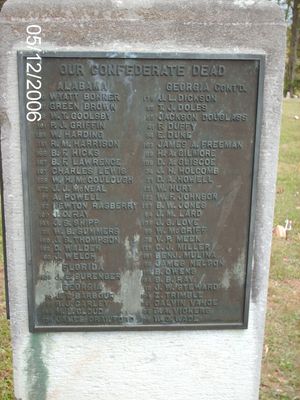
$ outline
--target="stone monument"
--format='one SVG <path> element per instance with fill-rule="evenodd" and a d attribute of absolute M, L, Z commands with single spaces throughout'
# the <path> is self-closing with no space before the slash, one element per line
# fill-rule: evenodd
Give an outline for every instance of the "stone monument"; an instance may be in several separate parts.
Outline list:
<path fill-rule="evenodd" d="M 143 0 L 52 1 L 7 0 L 0 17 L 1 47 L 1 97 L 0 110 L 10 309 L 14 359 L 14 394 L 18 400 L 155 399 L 254 400 L 258 398 L 271 238 L 284 66 L 285 24 L 279 6 L 264 0 L 203 0 L 199 1 Z"/>

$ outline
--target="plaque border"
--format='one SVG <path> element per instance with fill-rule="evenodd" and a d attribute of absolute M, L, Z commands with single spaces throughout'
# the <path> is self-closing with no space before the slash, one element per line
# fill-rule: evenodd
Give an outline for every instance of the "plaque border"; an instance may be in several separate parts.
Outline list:
<path fill-rule="evenodd" d="M 266 53 L 203 53 L 181 52 L 148 52 L 130 51 L 126 52 L 112 51 L 50 51 L 46 50 L 38 51 L 18 50 L 17 54 L 19 114 L 20 130 L 23 202 L 24 218 L 24 229 L 27 284 L 27 293 L 29 328 L 29 332 L 52 332 L 91 331 L 95 332 L 110 331 L 147 331 L 178 330 L 211 330 L 234 329 L 248 329 L 252 271 L 254 264 L 254 246 L 257 191 L 259 164 L 261 133 L 263 114 L 263 102 Z M 243 321 L 235 323 L 208 323 L 190 324 L 130 325 L 54 325 L 50 326 L 36 325 L 34 318 L 35 314 L 33 284 L 32 257 L 32 235 L 30 198 L 28 179 L 27 125 L 25 111 L 23 104 L 25 96 L 25 85 L 24 62 L 27 57 L 37 53 L 43 58 L 81 58 L 136 59 L 212 60 L 259 61 L 259 67 L 257 87 L 255 133 L 254 138 L 252 160 L 253 164 L 252 171 L 250 203 L 248 226 L 248 233 L 246 271 L 244 298 Z"/>

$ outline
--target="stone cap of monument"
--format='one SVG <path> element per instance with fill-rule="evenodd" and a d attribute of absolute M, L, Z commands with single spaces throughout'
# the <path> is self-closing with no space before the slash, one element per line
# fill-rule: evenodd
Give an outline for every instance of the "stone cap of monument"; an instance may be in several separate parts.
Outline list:
<path fill-rule="evenodd" d="M 92 18 L 96 20 L 111 20 L 116 21 L 121 20 L 134 21 L 143 20 L 141 21 L 162 20 L 166 23 L 179 22 L 198 24 L 206 24 L 208 19 L 210 24 L 224 24 L 228 23 L 243 24 L 261 24 L 263 23 L 276 25 L 284 22 L 283 13 L 277 4 L 266 0 L 166 0 L 162 1 L 158 0 L 67 0 L 63 2 L 59 0 L 38 0 L 12 0 L 5 3 L 1 14 L 2 18 L 10 20 L 22 20 L 39 19 L 45 21 L 58 19 L 63 21 L 75 19 L 80 21 Z M 240 9 L 238 16 L 232 10 Z"/>

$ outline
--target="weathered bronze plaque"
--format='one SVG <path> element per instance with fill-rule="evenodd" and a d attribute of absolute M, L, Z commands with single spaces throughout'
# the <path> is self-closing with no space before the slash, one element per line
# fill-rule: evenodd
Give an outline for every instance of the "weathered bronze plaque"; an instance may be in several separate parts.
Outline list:
<path fill-rule="evenodd" d="M 259 137 L 258 131 L 263 61 L 261 56 L 210 56 L 190 54 L 43 53 L 19 53 L 19 64 L 26 234 L 30 327 L 31 331 L 72 330 L 194 328 L 243 328 L 247 327 L 250 277 L 252 257 L 254 197 Z"/>

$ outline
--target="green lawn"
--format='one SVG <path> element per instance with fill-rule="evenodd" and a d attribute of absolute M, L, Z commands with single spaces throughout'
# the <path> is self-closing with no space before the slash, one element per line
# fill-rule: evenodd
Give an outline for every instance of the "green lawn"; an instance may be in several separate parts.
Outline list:
<path fill-rule="evenodd" d="M 274 225 L 283 225 L 287 218 L 293 220 L 293 229 L 288 236 L 288 240 L 276 238 L 273 241 L 266 331 L 264 351 L 262 381 L 260 399 L 265 400 L 277 399 L 282 400 L 300 400 L 300 308 L 299 304 L 300 292 L 300 119 L 294 119 L 297 114 L 300 118 L 300 100 L 285 100 L 284 107 L 277 189 L 277 198 Z M 5 317 L 5 301 L 3 292 L 3 270 L 0 268 L 0 370 L 0 400 L 12 400 L 12 380 L 11 351 L 8 322 Z"/>
<path fill-rule="evenodd" d="M 274 225 L 284 225 L 286 219 L 291 219 L 293 228 L 287 239 L 273 238 L 268 303 L 267 319 L 261 391 L 261 400 L 277 399 L 284 400 L 300 400 L 300 394 L 300 266 L 300 100 L 284 100 L 277 187 L 277 192 Z"/>

